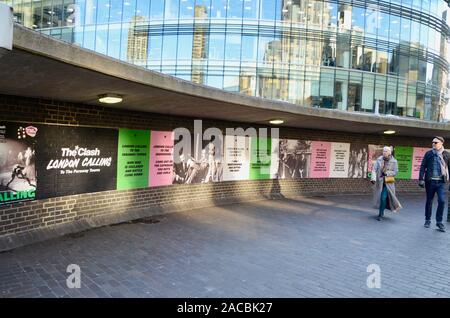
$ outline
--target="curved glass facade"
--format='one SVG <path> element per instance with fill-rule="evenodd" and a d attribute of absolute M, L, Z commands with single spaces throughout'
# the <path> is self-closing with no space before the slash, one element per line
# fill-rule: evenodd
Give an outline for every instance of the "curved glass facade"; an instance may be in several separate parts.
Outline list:
<path fill-rule="evenodd" d="M 437 121 L 443 120 L 447 91 L 449 27 L 450 23 L 448 2 L 441 0 L 348 0 L 336 1 L 298 0 L 39 0 L 4 1 L 14 7 L 16 21 L 29 27 L 92 50 L 157 71 L 199 83 L 230 91 L 307 106 L 405 116 Z"/>

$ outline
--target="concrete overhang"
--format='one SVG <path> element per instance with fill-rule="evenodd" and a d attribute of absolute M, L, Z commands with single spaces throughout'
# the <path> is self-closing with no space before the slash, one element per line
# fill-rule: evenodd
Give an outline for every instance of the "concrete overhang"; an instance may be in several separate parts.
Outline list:
<path fill-rule="evenodd" d="M 371 114 L 305 107 L 285 102 L 275 101 L 232 93 L 196 84 L 149 70 L 99 54 L 36 32 L 19 25 L 14 25 L 13 51 L 3 51 L 0 55 L 0 94 L 49 99 L 92 105 L 102 105 L 97 100 L 98 95 L 105 93 L 116 93 L 124 96 L 123 102 L 110 107 L 132 110 L 198 118 L 208 118 L 247 123 L 268 124 L 269 119 L 280 118 L 286 122 L 282 126 L 372 134 L 381 134 L 388 129 L 396 130 L 402 136 L 430 137 L 434 135 L 450 136 L 450 124 L 392 116 L 376 116 Z"/>

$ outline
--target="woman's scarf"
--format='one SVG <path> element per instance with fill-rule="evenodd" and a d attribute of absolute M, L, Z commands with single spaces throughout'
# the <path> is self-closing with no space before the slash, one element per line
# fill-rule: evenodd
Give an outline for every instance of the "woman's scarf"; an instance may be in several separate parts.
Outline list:
<path fill-rule="evenodd" d="M 443 157 L 444 147 L 440 147 L 442 148 L 439 150 L 433 149 L 433 154 L 438 156 L 441 169 L 441 172 L 444 176 L 446 181 L 450 180 L 449 179 L 449 177 L 446 163 Z"/>

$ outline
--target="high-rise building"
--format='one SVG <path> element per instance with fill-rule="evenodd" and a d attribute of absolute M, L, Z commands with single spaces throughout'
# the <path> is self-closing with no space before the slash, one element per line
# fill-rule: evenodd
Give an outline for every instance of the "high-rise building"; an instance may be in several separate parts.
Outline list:
<path fill-rule="evenodd" d="M 305 106 L 411 117 L 442 122 L 447 95 L 449 24 L 449 2 L 444 0 L 387 0 L 367 1 L 327 0 L 172 0 L 159 1 L 41 0 L 2 0 L 14 7 L 16 21 L 26 26 L 104 54 L 198 83 L 253 96 L 285 101 Z"/>
<path fill-rule="evenodd" d="M 144 33 L 144 34 L 138 32 L 137 28 L 146 21 L 144 17 L 140 16 L 134 16 L 130 22 L 130 26 L 128 32 L 127 55 L 127 61 L 134 64 L 140 64 L 146 61 L 147 57 L 148 47 L 148 35 Z"/>

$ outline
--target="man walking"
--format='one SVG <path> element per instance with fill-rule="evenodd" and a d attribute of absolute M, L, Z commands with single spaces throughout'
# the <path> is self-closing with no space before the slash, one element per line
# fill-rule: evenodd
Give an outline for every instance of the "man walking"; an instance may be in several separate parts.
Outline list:
<path fill-rule="evenodd" d="M 437 193 L 438 197 L 438 205 L 436 213 L 436 225 L 439 231 L 444 232 L 446 231 L 443 222 L 443 213 L 445 205 L 446 184 L 449 179 L 450 154 L 443 148 L 444 141 L 443 137 L 438 136 L 433 139 L 432 145 L 433 149 L 425 153 L 421 165 L 419 177 L 419 186 L 423 188 L 425 185 L 427 199 L 425 209 L 425 227 L 429 228 L 431 224 L 432 209 L 432 205 L 435 194 Z"/>

